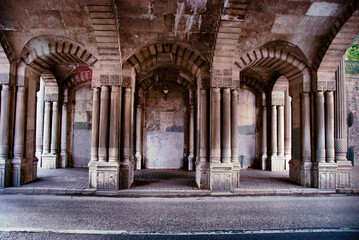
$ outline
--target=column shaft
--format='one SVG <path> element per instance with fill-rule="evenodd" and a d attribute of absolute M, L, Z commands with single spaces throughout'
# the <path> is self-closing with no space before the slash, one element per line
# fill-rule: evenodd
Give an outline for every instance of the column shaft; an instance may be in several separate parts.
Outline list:
<path fill-rule="evenodd" d="M 326 111 L 326 131 L 325 135 L 326 139 L 325 146 L 326 144 L 326 161 L 330 163 L 334 162 L 335 155 L 334 140 L 334 105 L 333 92 L 327 92 L 325 93 Z"/>
<path fill-rule="evenodd" d="M 67 162 L 67 121 L 68 109 L 67 102 L 63 102 L 62 106 L 62 110 L 61 129 L 61 135 L 60 152 L 62 157 L 61 166 L 63 168 L 67 167 L 68 163 Z"/>
<path fill-rule="evenodd" d="M 8 160 L 9 156 L 9 134 L 10 128 L 9 130 L 10 118 L 10 100 L 11 94 L 9 85 L 2 85 L 1 96 L 1 105 L 0 126 L 0 160 Z"/>
<path fill-rule="evenodd" d="M 279 107 L 278 105 L 278 156 L 284 156 L 284 108 L 281 104 Z"/>
<path fill-rule="evenodd" d="M 111 95 L 111 102 L 110 123 L 110 127 L 111 135 L 110 133 L 109 152 L 109 161 L 119 162 L 118 161 L 118 157 L 119 153 L 118 148 L 119 150 L 118 137 L 118 117 L 119 119 L 118 112 L 118 98 L 119 100 L 118 87 L 116 86 L 112 86 Z"/>
<path fill-rule="evenodd" d="M 43 154 L 47 154 L 50 153 L 50 143 L 51 125 L 51 103 L 50 101 L 46 101 L 45 104 L 45 108 L 44 115 L 45 113 L 44 120 L 44 128 L 43 145 Z"/>
<path fill-rule="evenodd" d="M 108 156 L 107 152 L 108 144 L 108 127 L 109 101 L 109 87 L 107 86 L 102 86 L 101 89 L 101 95 L 100 112 L 99 133 L 99 148 L 98 153 L 99 157 L 99 161 L 107 161 L 107 156 Z"/>
<path fill-rule="evenodd" d="M 207 98 L 207 90 L 203 89 L 201 91 L 201 103 L 200 108 L 201 116 L 200 123 L 201 121 L 200 130 L 200 162 L 205 162 L 207 161 L 208 153 L 208 112 L 207 107 L 208 109 Z"/>
<path fill-rule="evenodd" d="M 25 113 L 24 115 L 25 109 L 25 100 L 24 95 L 25 89 L 23 86 L 19 86 L 17 90 L 16 105 L 15 127 L 14 150 L 14 157 L 17 158 L 21 160 L 23 156 L 24 152 L 24 143 L 25 139 L 24 137 L 25 117 Z"/>
<path fill-rule="evenodd" d="M 123 120 L 122 137 L 123 141 L 122 144 L 122 161 L 126 163 L 130 162 L 130 140 L 131 120 L 131 88 L 127 87 L 124 90 L 124 113 L 123 111 L 124 118 L 123 116 L 124 122 Z"/>
<path fill-rule="evenodd" d="M 222 124 L 222 162 L 226 163 L 231 161 L 231 114 L 230 109 L 231 111 L 230 93 L 230 89 L 225 88 L 227 89 L 223 89 L 223 96 L 222 115 L 223 113 Z"/>
<path fill-rule="evenodd" d="M 37 94 L 37 104 L 36 131 L 36 155 L 39 160 L 38 165 L 40 168 L 41 166 L 41 156 L 43 148 L 43 139 L 44 119 L 44 93 L 45 85 L 43 80 L 41 78 L 40 83 L 40 90 Z"/>
<path fill-rule="evenodd" d="M 189 146 L 188 163 L 188 170 L 193 170 L 193 166 L 194 150 L 194 107 L 192 104 L 190 107 L 190 113 L 189 130 L 189 142 L 188 140 Z"/>
<path fill-rule="evenodd" d="M 311 162 L 311 142 L 310 123 L 311 125 L 310 116 L 310 98 L 309 93 L 302 93 L 301 96 L 301 161 L 304 162 Z"/>
<path fill-rule="evenodd" d="M 52 119 L 51 130 L 52 128 L 51 135 L 51 154 L 57 154 L 58 152 L 58 102 L 56 101 L 55 100 L 52 104 Z"/>
<path fill-rule="evenodd" d="M 261 164 L 262 170 L 266 170 L 267 167 L 266 164 L 268 154 L 267 151 L 267 110 L 266 106 L 263 106 L 262 124 L 262 166 Z"/>
<path fill-rule="evenodd" d="M 220 93 L 220 89 L 218 88 L 212 88 L 211 93 L 211 103 L 210 122 L 211 126 L 210 133 L 211 134 L 210 141 L 210 161 L 213 162 L 220 162 L 221 154 L 221 124 L 220 117 L 221 119 L 220 106 L 220 100 L 221 98 Z"/>
<path fill-rule="evenodd" d="M 277 154 L 277 106 L 275 105 L 272 106 L 271 119 L 271 154 L 272 156 L 276 156 Z"/>
<path fill-rule="evenodd" d="M 137 105 L 136 114 L 136 151 L 135 155 L 136 157 L 136 170 L 140 170 L 141 168 L 142 159 L 141 152 L 141 140 L 142 132 L 141 134 L 142 124 L 142 110 L 141 105 Z"/>
<path fill-rule="evenodd" d="M 316 130 L 315 128 L 316 134 L 316 154 L 315 158 L 317 163 L 325 162 L 326 155 L 325 138 L 325 118 L 324 101 L 324 97 L 323 92 L 317 92 L 316 95 Z"/>
<path fill-rule="evenodd" d="M 93 88 L 93 97 L 92 116 L 92 131 L 91 150 L 91 161 L 96 161 L 98 160 L 98 156 L 99 130 L 99 120 L 100 100 L 100 92 L 99 88 Z"/>
<path fill-rule="evenodd" d="M 291 98 L 287 93 L 285 96 L 285 138 L 285 153 L 287 160 L 290 159 L 291 159 L 292 143 L 292 128 L 291 109 Z"/>
<path fill-rule="evenodd" d="M 335 103 L 335 159 L 338 163 L 338 161 L 347 161 L 346 155 L 347 151 L 347 121 L 346 98 L 346 82 L 344 72 L 345 74 L 344 63 L 344 56 L 340 63 L 336 73 L 336 80 Z"/>
<path fill-rule="evenodd" d="M 237 131 L 238 121 L 238 92 L 237 90 L 233 90 L 232 93 L 232 100 L 231 98 L 232 104 L 232 108 L 231 131 L 231 156 L 232 154 L 231 161 L 234 162 L 238 162 L 238 153 L 239 155 L 238 148 L 238 135 Z"/>

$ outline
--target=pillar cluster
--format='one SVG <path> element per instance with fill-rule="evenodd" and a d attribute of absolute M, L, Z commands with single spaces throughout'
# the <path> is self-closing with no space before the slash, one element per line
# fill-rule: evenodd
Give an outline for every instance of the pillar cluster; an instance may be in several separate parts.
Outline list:
<path fill-rule="evenodd" d="M 285 137 L 284 130 L 285 126 L 284 119 L 284 105 L 272 105 L 271 110 L 271 160 L 270 158 L 271 165 L 271 171 L 281 171 L 285 170 L 286 166 L 285 164 L 284 147 L 284 135 Z"/>
<path fill-rule="evenodd" d="M 89 172 L 90 186 L 98 189 L 107 190 L 117 190 L 120 188 L 129 188 L 132 182 L 130 173 L 132 166 L 130 133 L 131 135 L 131 101 L 132 97 L 131 88 L 128 87 L 122 88 L 118 86 L 112 86 L 102 85 L 102 87 L 93 87 L 93 104 L 92 127 L 91 156 L 91 160 L 89 163 Z M 123 105 L 121 105 L 122 101 L 122 90 L 123 92 Z"/>
<path fill-rule="evenodd" d="M 210 189 L 218 191 L 227 191 L 239 186 L 239 177 L 238 150 L 237 128 L 238 120 L 237 106 L 238 98 L 238 94 L 237 90 L 232 90 L 228 88 L 211 88 L 210 115 L 210 163 L 211 174 L 210 179 Z"/>

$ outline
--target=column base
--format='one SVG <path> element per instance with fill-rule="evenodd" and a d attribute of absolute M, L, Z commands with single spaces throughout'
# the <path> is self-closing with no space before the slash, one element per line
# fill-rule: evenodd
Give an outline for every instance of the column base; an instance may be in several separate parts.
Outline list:
<path fill-rule="evenodd" d="M 292 155 L 285 155 L 285 170 L 289 170 L 289 163 L 292 158 Z"/>
<path fill-rule="evenodd" d="M 194 163 L 195 157 L 192 153 L 191 155 L 189 155 L 187 159 L 188 161 L 188 169 L 189 171 L 193 171 L 194 169 Z"/>
<path fill-rule="evenodd" d="M 25 176 L 26 178 L 26 165 L 21 163 L 24 162 L 24 159 L 20 157 L 14 157 L 14 158 L 12 161 L 11 166 L 12 186 L 13 186 L 17 187 L 22 185 L 26 181 Z M 31 174 L 29 173 L 28 173 L 29 175 Z M 37 162 L 36 165 L 37 167 Z M 31 170 L 33 170 L 32 168 Z"/>
<path fill-rule="evenodd" d="M 270 170 L 273 171 L 284 171 L 285 169 L 285 157 L 283 156 L 271 156 L 271 166 Z"/>
<path fill-rule="evenodd" d="M 141 170 L 142 157 L 140 153 L 138 151 L 135 155 L 135 159 L 136 163 L 135 162 L 136 166 L 136 170 Z"/>
<path fill-rule="evenodd" d="M 54 154 L 48 153 L 50 154 L 42 154 L 42 168 L 49 169 L 55 169 L 57 168 L 58 160 L 58 154 Z"/>
<path fill-rule="evenodd" d="M 351 174 L 352 166 L 351 161 L 337 161 L 337 188 L 346 188 L 351 186 Z"/>
<path fill-rule="evenodd" d="M 312 162 L 301 162 L 300 165 L 300 178 L 298 183 L 303 186 L 307 187 L 311 187 L 312 185 Z"/>
<path fill-rule="evenodd" d="M 10 187 L 11 185 L 11 164 L 9 159 L 0 159 L 0 190 L 1 188 Z"/>
<path fill-rule="evenodd" d="M 119 163 L 117 162 L 97 162 L 96 167 L 96 190 L 103 191 L 117 191 L 119 188 Z"/>
<path fill-rule="evenodd" d="M 263 170 L 267 170 L 267 162 L 268 158 L 267 154 L 262 154 L 261 159 L 261 169 Z"/>
<path fill-rule="evenodd" d="M 300 160 L 294 159 L 292 159 L 289 163 L 289 177 L 290 181 L 300 184 Z"/>
<path fill-rule="evenodd" d="M 131 186 L 133 181 L 133 166 L 132 162 L 128 161 L 126 162 L 121 162 L 120 169 L 120 189 L 130 189 Z"/>
<path fill-rule="evenodd" d="M 229 163 L 211 163 L 210 166 L 210 189 L 214 192 L 230 192 L 233 190 L 232 175 L 233 164 L 231 162 Z"/>
<path fill-rule="evenodd" d="M 232 162 L 233 166 L 232 171 L 232 189 L 237 188 L 239 188 L 240 182 L 240 171 L 241 167 L 238 161 L 234 161 L 236 162 Z"/>
<path fill-rule="evenodd" d="M 69 154 L 67 152 L 63 152 L 61 153 L 60 154 L 59 158 L 60 166 L 61 168 L 65 168 L 68 167 Z"/>
<path fill-rule="evenodd" d="M 337 173 L 337 164 L 335 163 L 314 163 L 313 166 L 313 187 L 321 189 L 331 189 L 335 190 L 336 189 L 337 179 L 336 181 Z"/>
<path fill-rule="evenodd" d="M 89 187 L 92 188 L 96 188 L 97 184 L 97 165 L 98 161 L 90 161 L 88 165 L 89 169 Z"/>
<path fill-rule="evenodd" d="M 38 167 L 42 167 L 42 152 L 36 152 L 35 155 L 38 160 Z"/>
<path fill-rule="evenodd" d="M 199 189 L 209 189 L 209 181 L 210 171 L 209 162 L 202 162 L 200 161 L 196 167 L 196 183 Z"/>

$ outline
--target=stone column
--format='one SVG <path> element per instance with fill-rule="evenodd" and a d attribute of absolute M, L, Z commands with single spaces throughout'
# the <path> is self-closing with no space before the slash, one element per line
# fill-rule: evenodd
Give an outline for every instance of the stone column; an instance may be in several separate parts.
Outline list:
<path fill-rule="evenodd" d="M 207 162 L 208 152 L 208 114 L 207 107 L 208 109 L 207 98 L 207 90 L 203 89 L 202 89 L 200 93 L 201 93 L 201 105 L 200 109 L 201 113 L 200 124 L 200 162 L 203 163 Z"/>
<path fill-rule="evenodd" d="M 284 157 L 284 107 L 283 105 L 279 105 L 278 108 L 278 144 L 278 153 L 277 155 L 281 157 Z"/>
<path fill-rule="evenodd" d="M 209 188 L 209 173 L 208 150 L 208 105 L 207 90 L 203 88 L 200 92 L 200 100 L 199 102 L 200 106 L 199 129 L 200 127 L 199 136 L 199 143 L 200 147 L 199 154 L 199 162 L 196 168 L 196 181 L 197 185 L 201 188 Z"/>
<path fill-rule="evenodd" d="M 310 98 L 309 93 L 305 92 L 301 94 L 301 107 L 302 105 L 301 112 L 301 161 L 304 162 L 311 162 L 311 136 L 310 127 L 311 123 L 310 119 Z"/>
<path fill-rule="evenodd" d="M 301 127 L 301 144 L 300 148 L 301 152 L 300 173 L 298 183 L 309 188 L 312 184 L 312 177 L 311 144 L 311 129 L 310 98 L 309 93 L 303 92 L 301 95 L 301 123 L 300 121 Z"/>
<path fill-rule="evenodd" d="M 218 88 L 212 88 L 211 93 L 211 105 L 210 120 L 211 126 L 210 135 L 211 133 L 210 142 L 210 162 L 216 163 L 220 163 L 221 153 L 221 124 L 220 117 L 221 119 L 220 106 L 220 102 L 221 98 L 220 93 L 220 89 Z"/>
<path fill-rule="evenodd" d="M 58 151 L 58 103 L 57 101 L 53 101 L 52 104 L 52 115 L 51 134 L 51 154 L 57 155 Z"/>
<path fill-rule="evenodd" d="M 95 87 L 94 89 L 93 87 L 93 97 L 92 116 L 92 131 L 91 150 L 91 161 L 97 161 L 98 159 L 98 152 L 99 132 L 99 120 L 100 100 L 100 92 L 99 88 Z"/>
<path fill-rule="evenodd" d="M 316 95 L 316 102 L 315 100 L 316 106 L 316 127 L 315 132 L 316 130 L 316 146 L 315 148 L 316 152 L 315 159 L 317 163 L 324 163 L 326 158 L 325 134 L 325 119 L 324 100 L 324 96 L 323 92 L 317 92 Z"/>
<path fill-rule="evenodd" d="M 289 162 L 292 158 L 292 153 L 291 155 L 292 147 L 292 128 L 291 109 L 291 104 L 292 98 L 288 95 L 288 91 L 287 89 L 287 93 L 285 96 L 285 110 L 284 108 L 285 114 L 285 125 L 284 123 L 285 131 L 285 151 L 284 151 L 286 162 L 286 169 L 289 169 Z"/>
<path fill-rule="evenodd" d="M 271 156 L 273 157 L 277 156 L 277 120 L 277 107 L 276 105 L 272 105 L 271 120 Z"/>
<path fill-rule="evenodd" d="M 231 115 L 230 108 L 231 110 L 230 95 L 230 89 L 226 88 L 224 90 L 223 88 L 223 93 L 222 118 L 222 147 L 222 161 L 223 163 L 227 163 L 231 161 Z"/>
<path fill-rule="evenodd" d="M 325 93 L 326 113 L 326 118 L 325 116 L 326 122 L 326 135 L 325 133 L 326 141 L 325 143 L 326 147 L 326 161 L 329 163 L 334 163 L 335 154 L 334 143 L 334 105 L 333 92 L 329 91 Z"/>
<path fill-rule="evenodd" d="M 24 144 L 25 138 L 24 134 L 25 122 L 25 113 L 24 115 L 25 109 L 25 87 L 23 86 L 19 86 L 17 90 L 16 105 L 15 127 L 14 148 L 14 158 L 12 161 L 12 180 L 13 186 L 20 186 L 21 184 L 21 166 L 23 158 L 24 152 Z"/>
<path fill-rule="evenodd" d="M 131 107 L 132 97 L 131 88 L 127 87 L 124 90 L 124 98 L 123 96 L 124 101 L 123 105 L 122 140 L 122 159 L 120 169 L 120 189 L 129 189 L 132 183 L 132 160 L 130 155 L 131 127 Z"/>
<path fill-rule="evenodd" d="M 45 101 L 44 121 L 44 127 L 43 146 L 43 155 L 45 154 L 49 154 L 50 152 L 50 143 L 51 125 L 51 101 Z"/>
<path fill-rule="evenodd" d="M 344 55 L 336 72 L 336 80 L 335 103 L 335 152 L 335 160 L 338 164 L 337 173 L 337 187 L 342 188 L 350 187 L 351 173 L 352 165 L 350 161 L 347 161 L 346 155 L 347 153 L 347 121 L 346 98 L 346 86 L 344 62 Z"/>
<path fill-rule="evenodd" d="M 10 107 L 10 103 L 11 93 L 9 85 L 2 85 L 1 96 L 0 131 L 0 188 L 6 187 L 10 185 L 10 173 L 9 152 L 9 141 Z"/>
<path fill-rule="evenodd" d="M 123 145 L 122 150 L 122 158 L 123 162 L 129 162 L 130 160 L 130 138 L 131 120 L 130 122 L 131 116 L 131 88 L 127 87 L 124 90 L 124 118 L 122 132 Z"/>
<path fill-rule="evenodd" d="M 116 162 L 118 162 L 119 149 L 118 132 L 118 117 L 119 119 L 118 112 L 118 101 L 119 97 L 118 90 L 118 86 L 112 86 L 111 95 L 111 101 L 110 122 L 110 132 L 111 130 L 109 145 L 109 161 Z"/>
<path fill-rule="evenodd" d="M 232 91 L 231 104 L 231 156 L 231 161 L 233 166 L 232 171 L 232 187 L 235 188 L 239 188 L 240 180 L 240 165 L 238 159 L 238 134 L 237 130 L 238 126 L 238 93 L 237 89 Z"/>
<path fill-rule="evenodd" d="M 194 161 L 194 107 L 192 104 L 190 107 L 190 113 L 189 130 L 189 146 L 188 163 L 188 170 L 191 171 L 193 170 Z"/>
<path fill-rule="evenodd" d="M 137 105 L 136 114 L 136 151 L 135 155 L 136 159 L 136 170 L 141 170 L 142 157 L 141 154 L 141 138 L 142 132 L 141 134 L 142 124 L 142 110 L 141 105 Z"/>
<path fill-rule="evenodd" d="M 338 163 L 338 161 L 347 161 L 346 155 L 347 153 L 347 121 L 346 98 L 346 82 L 344 74 L 345 73 L 344 64 L 344 59 L 342 59 L 336 73 L 336 80 L 335 103 L 335 159 Z"/>
<path fill-rule="evenodd" d="M 107 86 L 102 86 L 101 89 L 101 95 L 100 112 L 99 133 L 99 150 L 98 148 L 99 161 L 107 161 L 108 135 L 108 130 L 109 99 L 109 87 Z"/>
<path fill-rule="evenodd" d="M 36 154 L 35 154 L 38 159 L 38 167 L 42 167 L 42 159 L 43 143 L 43 139 L 44 119 L 44 93 L 45 85 L 43 80 L 41 78 L 40 83 L 40 89 L 38 93 L 37 94 L 37 108 L 36 127 Z"/>
<path fill-rule="evenodd" d="M 334 117 L 333 100 L 333 96 L 332 92 L 326 93 L 327 103 L 326 102 L 327 110 L 325 112 L 324 105 L 324 96 L 323 92 L 316 92 L 316 137 L 316 155 L 315 159 L 316 161 L 313 165 L 313 186 L 320 189 L 336 189 L 337 179 L 336 180 L 337 172 L 337 164 L 333 162 L 334 158 L 334 122 L 333 124 Z M 326 162 L 326 156 L 329 157 L 328 162 Z M 327 150 L 330 152 L 326 155 Z"/>
<path fill-rule="evenodd" d="M 68 107 L 68 103 L 64 101 L 62 105 L 62 110 L 61 129 L 61 134 L 60 153 L 60 160 L 61 168 L 65 168 L 68 166 L 68 162 L 67 143 L 67 123 Z"/>
<path fill-rule="evenodd" d="M 237 90 L 233 90 L 232 93 L 232 110 L 231 129 L 231 161 L 237 163 L 238 163 L 238 134 L 237 130 L 238 122 L 238 92 Z"/>
<path fill-rule="evenodd" d="M 267 150 L 267 112 L 266 103 L 265 94 L 264 92 L 262 96 L 263 98 L 263 105 L 262 124 L 262 155 L 261 160 L 262 158 L 261 164 L 262 170 L 266 170 L 267 168 L 267 157 L 268 159 Z"/>

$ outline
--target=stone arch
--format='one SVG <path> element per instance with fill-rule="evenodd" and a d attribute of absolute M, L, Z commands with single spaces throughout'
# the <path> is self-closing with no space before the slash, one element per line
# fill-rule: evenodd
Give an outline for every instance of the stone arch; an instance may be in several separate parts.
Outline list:
<path fill-rule="evenodd" d="M 359 29 L 359 13 L 358 6 L 356 1 L 354 1 L 354 5 L 349 7 L 345 13 L 339 18 L 337 20 L 332 27 L 330 33 L 326 37 L 324 41 L 322 46 L 319 51 L 313 65 L 313 69 L 317 71 L 317 81 L 335 81 L 335 73 L 343 56 L 355 37 L 357 36 Z"/>
<path fill-rule="evenodd" d="M 169 64 L 179 66 L 187 71 L 192 73 L 196 77 L 202 69 L 202 71 L 209 71 L 209 65 L 207 59 L 203 57 L 201 53 L 193 48 L 180 43 L 173 43 L 167 42 L 165 43 L 159 43 L 145 46 L 136 52 L 123 63 L 123 69 L 131 69 L 133 66 L 137 73 L 144 71 L 146 68 L 150 68 L 155 66 L 158 64 Z"/>
<path fill-rule="evenodd" d="M 39 36 L 34 38 L 33 38 L 26 43 L 23 49 L 20 54 L 20 61 L 24 62 L 27 65 L 31 66 L 36 71 L 40 72 L 51 69 L 52 66 L 57 64 L 72 63 L 76 63 L 83 64 L 88 66 L 92 66 L 99 60 L 85 48 L 77 43 L 69 39 L 61 37 L 51 36 Z"/>
<path fill-rule="evenodd" d="M 306 63 L 302 60 L 296 56 L 284 50 L 273 48 L 260 48 L 247 53 L 242 55 L 235 61 L 235 65 L 240 69 L 240 72 L 250 67 L 256 67 L 267 68 L 272 69 L 287 78 L 289 82 L 294 82 L 301 85 L 299 86 L 301 91 L 308 92 L 310 91 L 311 83 L 310 71 Z"/>

